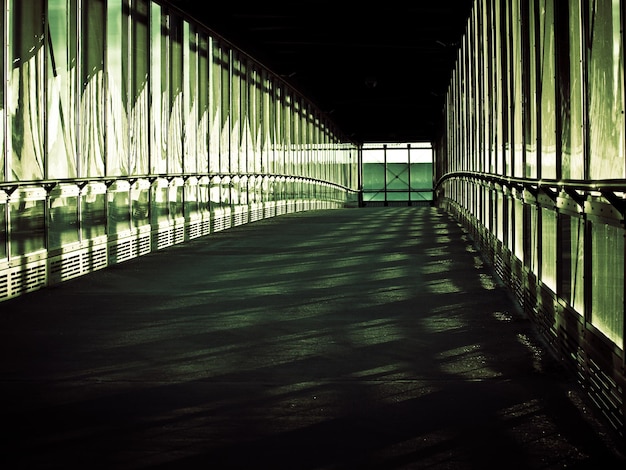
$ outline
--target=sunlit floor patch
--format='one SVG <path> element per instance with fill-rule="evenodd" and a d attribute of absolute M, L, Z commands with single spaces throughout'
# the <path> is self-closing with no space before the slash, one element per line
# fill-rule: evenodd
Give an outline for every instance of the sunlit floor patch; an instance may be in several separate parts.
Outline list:
<path fill-rule="evenodd" d="M 494 378 L 502 375 L 501 373 L 489 367 L 489 357 L 481 351 L 480 345 L 473 344 L 462 347 L 442 352 L 437 356 L 440 360 L 439 367 L 445 373 L 454 375 L 473 380 Z"/>

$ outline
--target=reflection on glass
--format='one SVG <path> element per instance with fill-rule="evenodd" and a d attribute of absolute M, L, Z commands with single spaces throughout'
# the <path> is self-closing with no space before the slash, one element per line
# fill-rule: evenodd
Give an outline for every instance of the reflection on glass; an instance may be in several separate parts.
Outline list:
<path fill-rule="evenodd" d="M 589 3 L 591 42 L 589 49 L 588 73 L 590 104 L 589 114 L 590 140 L 590 177 L 594 179 L 609 178 L 624 178 L 626 170 L 625 165 L 624 133 L 625 129 L 624 102 L 624 53 L 620 22 L 620 2 L 616 0 L 597 0 Z"/>
<path fill-rule="evenodd" d="M 543 283 L 556 293 L 556 274 L 557 262 L 556 257 L 557 249 L 556 245 L 557 235 L 556 212 L 551 209 L 541 208 L 541 246 L 542 250 L 541 257 L 541 278 Z"/>
<path fill-rule="evenodd" d="M 98 189 L 88 184 L 85 191 L 81 196 L 81 216 L 82 228 L 81 232 L 83 240 L 87 240 L 106 235 L 106 224 L 105 195 L 104 188 Z"/>
<path fill-rule="evenodd" d="M 592 298 L 591 314 L 592 324 L 609 338 L 617 344 L 622 344 L 624 327 L 624 245 L 623 228 L 611 226 L 599 223 L 592 223 L 592 284 L 591 294 Z"/>
<path fill-rule="evenodd" d="M 139 227 L 149 225 L 150 221 L 149 216 L 149 212 L 150 205 L 149 196 L 150 192 L 149 187 L 141 187 L 135 184 L 131 190 L 131 209 L 132 223 L 134 227 Z"/>
<path fill-rule="evenodd" d="M 11 150 L 10 163 L 12 172 L 16 180 L 35 180 L 44 178 L 44 108 L 42 88 L 34 85 L 44 83 L 44 35 L 42 18 L 44 17 L 44 0 L 34 0 L 27 2 L 20 0 L 11 0 L 9 4 L 9 20 L 12 26 L 8 50 L 10 55 L 7 59 L 11 67 L 6 78 L 8 95 L 7 100 L 14 105 L 9 108 L 8 121 L 8 130 L 10 134 L 11 144 L 7 150 Z"/>
<path fill-rule="evenodd" d="M 127 184 L 120 184 L 118 183 L 111 186 L 108 193 L 108 225 L 110 234 L 122 233 L 122 232 L 130 230 L 130 200 L 129 195 L 130 191 Z"/>
<path fill-rule="evenodd" d="M 150 219 L 152 225 L 157 226 L 161 223 L 166 223 L 169 219 L 168 194 L 169 188 L 165 185 L 154 184 L 152 188 Z"/>
<path fill-rule="evenodd" d="M 207 179 L 203 179 L 200 183 L 198 187 L 198 191 L 199 209 L 202 213 L 209 213 L 211 209 L 210 198 L 210 184 Z"/>
<path fill-rule="evenodd" d="M 6 220 L 7 206 L 5 202 L 1 200 L 0 205 L 0 258 L 7 258 L 7 243 Z"/>
<path fill-rule="evenodd" d="M 81 68 L 80 125 L 80 176 L 91 177 L 104 176 L 105 168 L 104 160 L 105 150 L 104 92 L 106 88 L 104 84 L 104 37 L 105 31 L 103 18 L 106 18 L 105 2 L 98 0 L 84 0 L 81 5 L 82 16 L 81 21 L 82 28 L 81 35 Z"/>
<path fill-rule="evenodd" d="M 45 199 L 37 199 L 21 198 L 16 201 L 11 201 L 10 206 L 10 236 L 11 256 L 15 257 L 46 249 L 45 230 Z"/>
<path fill-rule="evenodd" d="M 46 117 L 47 125 L 47 140 L 48 174 L 49 178 L 65 178 L 77 176 L 77 141 L 76 136 L 74 96 L 78 69 L 77 64 L 77 16 L 76 2 L 68 0 L 48 0 L 48 60 L 47 113 Z"/>
<path fill-rule="evenodd" d="M 186 220 L 195 219 L 197 216 L 199 211 L 198 196 L 198 185 L 191 181 L 187 181 L 184 187 L 184 215 Z"/>
<path fill-rule="evenodd" d="M 78 241 L 78 196 L 51 196 L 50 201 L 50 214 L 48 235 L 49 245 L 49 249 L 59 248 L 67 244 L 73 243 Z"/>
<path fill-rule="evenodd" d="M 169 213 L 172 220 L 184 217 L 183 208 L 183 202 L 184 186 L 180 185 L 174 185 L 169 188 Z"/>

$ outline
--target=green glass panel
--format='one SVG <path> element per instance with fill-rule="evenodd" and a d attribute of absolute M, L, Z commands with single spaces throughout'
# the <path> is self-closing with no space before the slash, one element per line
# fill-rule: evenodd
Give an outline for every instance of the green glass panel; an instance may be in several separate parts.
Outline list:
<path fill-rule="evenodd" d="M 619 346 L 623 344 L 624 321 L 624 229 L 620 227 L 615 227 L 599 223 L 592 223 L 592 254 L 592 263 L 591 314 L 592 324 Z"/>

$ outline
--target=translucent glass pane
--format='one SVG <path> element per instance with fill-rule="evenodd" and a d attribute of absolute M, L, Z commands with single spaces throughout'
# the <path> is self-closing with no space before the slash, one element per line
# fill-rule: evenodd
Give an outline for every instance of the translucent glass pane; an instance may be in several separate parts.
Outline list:
<path fill-rule="evenodd" d="M 523 156 L 523 119 L 524 101 L 525 97 L 523 91 L 523 68 L 524 70 L 522 51 L 522 22 L 520 8 L 520 1 L 526 0 L 516 0 L 511 1 L 512 29 L 512 72 L 511 76 L 512 84 L 512 95 L 510 99 L 513 103 L 513 108 L 512 125 L 513 131 L 512 136 L 513 142 L 514 176 L 519 177 L 524 177 Z"/>
<path fill-rule="evenodd" d="M 411 164 L 410 171 L 410 183 L 411 189 L 433 189 L 433 167 L 432 163 L 415 163 Z"/>
<path fill-rule="evenodd" d="M 540 107 L 541 129 L 541 177 L 555 179 L 556 175 L 556 117 L 555 56 L 554 11 L 554 0 L 540 0 L 539 24 L 540 36 L 540 59 L 539 80 L 541 84 Z"/>
<path fill-rule="evenodd" d="M 130 230 L 130 223 L 131 219 L 130 214 L 130 190 L 127 184 L 116 184 L 112 185 L 107 195 L 108 199 L 108 206 L 107 210 L 108 218 L 108 234 L 114 234 L 121 233 Z"/>
<path fill-rule="evenodd" d="M 406 163 L 388 163 L 386 167 L 387 191 L 407 191 L 409 188 L 409 165 Z"/>
<path fill-rule="evenodd" d="M 169 188 L 168 196 L 169 198 L 169 215 L 172 221 L 173 220 L 184 217 L 184 207 L 183 200 L 184 190 L 184 186 L 180 185 L 174 185 Z"/>
<path fill-rule="evenodd" d="M 5 99 L 4 86 L 0 86 L 0 182 L 5 181 L 6 176 L 5 171 L 5 121 L 6 117 L 5 106 Z M 0 64 L 4 64 L 5 47 L 0 47 Z M 4 84 L 5 82 L 5 67 L 3 65 L 0 76 Z M 0 4 L 0 8 L 2 8 L 3 16 L 5 11 L 5 1 L 3 0 Z M 0 226 L 0 237 L 3 237 L 2 233 L 6 230 L 4 226 Z M 4 249 L 0 246 L 0 257 L 4 257 L 3 254 L 6 255 L 2 250 Z M 0 209 L 0 213 L 4 214 L 4 207 Z M 1 246 L 5 243 L 0 243 Z M 4 205 L 4 202 L 0 203 Z"/>
<path fill-rule="evenodd" d="M 168 81 L 166 39 L 167 26 L 166 19 L 161 10 L 161 6 L 155 2 L 151 2 L 150 59 L 151 57 L 150 88 L 151 97 L 150 118 L 152 124 L 150 130 L 150 172 L 157 174 L 167 173 L 166 147 L 167 126 L 167 113 L 163 112 L 168 101 L 167 96 L 167 85 Z"/>
<path fill-rule="evenodd" d="M 131 100 L 129 112 L 129 131 L 130 145 L 129 149 L 130 167 L 130 173 L 136 175 L 149 173 L 150 137 L 150 124 L 152 116 L 149 115 L 149 78 L 150 40 L 149 17 L 149 0 L 135 0 L 132 4 L 132 19 L 131 26 L 133 30 L 132 36 L 131 77 Z"/>
<path fill-rule="evenodd" d="M 197 218 L 199 211 L 198 187 L 195 183 L 188 182 L 184 187 L 184 215 L 187 220 Z"/>
<path fill-rule="evenodd" d="M 561 110 L 561 115 L 563 119 L 562 130 L 562 174 L 565 179 L 584 179 L 584 137 L 583 104 L 582 69 L 582 32 L 580 1 L 576 0 L 568 2 L 569 8 L 569 49 L 560 52 L 568 56 L 561 59 L 569 64 L 569 74 L 567 78 L 567 84 L 562 91 Z"/>
<path fill-rule="evenodd" d="M 198 109 L 199 105 L 198 100 L 198 60 L 197 31 L 188 23 L 184 22 L 183 49 L 183 69 L 184 81 L 183 85 L 185 98 L 183 111 L 184 119 L 183 153 L 184 171 L 192 173 L 197 171 L 198 143 L 200 136 L 197 132 L 198 128 Z"/>
<path fill-rule="evenodd" d="M 131 189 L 131 215 L 133 227 L 138 227 L 145 226 L 150 224 L 150 191 L 148 187 L 135 184 Z"/>
<path fill-rule="evenodd" d="M 77 176 L 77 145 L 76 126 L 75 85 L 77 77 L 77 40 L 78 36 L 76 2 L 72 0 L 48 0 L 48 8 L 49 32 L 47 62 L 48 66 L 47 107 L 47 156 L 48 174 L 50 178 L 69 178 Z"/>
<path fill-rule="evenodd" d="M 557 252 L 556 247 L 557 233 L 556 214 L 552 209 L 541 208 L 541 215 L 541 281 L 556 293 L 556 277 L 557 264 L 556 256 Z"/>
<path fill-rule="evenodd" d="M 512 218 L 515 222 L 515 230 L 513 234 L 514 241 L 513 250 L 514 255 L 522 262 L 524 258 L 524 207 L 523 202 L 515 197 L 513 207 L 513 212 Z"/>
<path fill-rule="evenodd" d="M 169 95 L 167 111 L 168 118 L 167 151 L 167 169 L 168 173 L 179 173 L 183 172 L 183 140 L 184 124 L 183 113 L 184 105 L 183 82 L 183 19 L 176 15 L 170 13 L 169 48 L 170 69 L 169 80 Z"/>
<path fill-rule="evenodd" d="M 623 346 L 624 316 L 624 232 L 623 228 L 593 223 L 592 228 L 592 291 L 591 314 L 592 324 L 619 346 Z"/>
<path fill-rule="evenodd" d="M 109 0 L 107 4 L 106 37 L 106 51 L 107 93 L 106 97 L 107 109 L 106 143 L 106 167 L 108 175 L 129 175 L 129 163 L 128 123 L 126 94 L 128 87 L 127 38 L 127 9 L 122 10 L 122 0 Z"/>
<path fill-rule="evenodd" d="M 199 210 L 204 214 L 210 213 L 210 185 L 205 181 L 199 184 L 198 189 Z"/>
<path fill-rule="evenodd" d="M 211 46 L 210 94 L 210 104 L 211 108 L 210 123 L 209 154 L 209 171 L 218 173 L 221 169 L 220 162 L 221 128 L 222 121 L 221 92 L 221 67 L 222 69 L 221 49 L 216 41 L 212 39 Z"/>
<path fill-rule="evenodd" d="M 82 229 L 81 233 L 84 240 L 87 240 L 106 235 L 106 225 L 107 221 L 105 207 L 106 195 L 104 191 L 88 185 L 85 189 L 81 198 L 81 225 Z"/>
<path fill-rule="evenodd" d="M 530 242 L 528 257 L 529 258 L 524 260 L 531 270 L 537 276 L 539 267 L 538 260 L 540 245 L 540 230 L 538 218 L 539 210 L 535 205 L 528 205 L 528 215 L 529 219 L 526 225 L 528 227 Z"/>
<path fill-rule="evenodd" d="M 78 231 L 78 196 L 62 197 L 50 197 L 50 214 L 48 234 L 49 243 L 48 248 L 51 249 L 59 248 L 70 243 L 77 242 L 79 238 Z"/>
<path fill-rule="evenodd" d="M 150 219 L 152 225 L 157 226 L 161 223 L 167 223 L 169 220 L 169 189 L 167 185 L 157 184 L 153 184 L 151 192 L 151 198 Z"/>
<path fill-rule="evenodd" d="M 44 139 L 45 131 L 44 116 L 43 89 L 39 84 L 44 84 L 44 2 L 40 0 L 25 2 L 21 0 L 10 0 L 9 5 L 9 42 L 7 63 L 11 65 L 7 73 L 7 100 L 15 105 L 9 108 L 7 125 L 10 138 L 10 172 L 16 180 L 35 180 L 44 178 Z"/>
<path fill-rule="evenodd" d="M 106 18 L 105 2 L 98 0 L 86 0 L 82 2 L 81 59 L 82 65 L 80 109 L 80 165 L 79 170 L 80 176 L 89 177 L 97 177 L 104 176 L 105 165 L 104 160 L 105 125 L 104 118 L 105 114 L 104 91 L 106 87 L 103 73 L 104 69 L 104 55 L 105 31 L 103 18 Z"/>
<path fill-rule="evenodd" d="M 230 104 L 231 99 L 230 76 L 230 59 L 229 50 L 225 48 L 221 48 L 221 52 L 219 73 L 221 77 L 220 82 L 220 104 L 221 110 L 220 147 L 219 151 L 220 165 L 219 171 L 227 174 L 230 170 L 230 144 L 231 132 L 230 113 L 231 109 Z"/>
<path fill-rule="evenodd" d="M 525 177 L 537 178 L 537 141 L 538 137 L 537 122 L 538 111 L 536 99 L 528 99 L 525 108 L 525 130 L 526 160 Z M 537 93 L 537 73 L 536 62 L 537 46 L 534 34 L 528 34 L 529 45 L 528 50 L 528 59 L 526 63 L 527 68 L 526 72 L 528 77 L 528 97 L 535 97 Z M 529 31 L 534 31 L 536 27 L 537 19 L 534 8 L 529 7 Z"/>
<path fill-rule="evenodd" d="M 45 199 L 40 199 L 20 198 L 19 200 L 10 202 L 10 248 L 11 256 L 15 257 L 32 253 L 46 249 L 45 230 Z"/>
<path fill-rule="evenodd" d="M 7 232 L 6 230 L 7 226 L 6 222 L 7 212 L 7 205 L 3 200 L 0 203 L 0 258 L 3 259 L 7 257 Z"/>
<path fill-rule="evenodd" d="M 363 171 L 363 190 L 384 190 L 385 184 L 385 168 L 384 164 L 378 163 L 364 163 L 362 173 Z"/>
<path fill-rule="evenodd" d="M 562 248 L 560 252 L 561 259 L 559 265 L 561 268 L 561 283 L 559 295 L 564 299 L 580 313 L 584 313 L 584 286 L 583 282 L 584 250 L 584 220 L 580 217 L 571 217 L 561 213 L 560 235 L 562 242 Z"/>
<path fill-rule="evenodd" d="M 198 40 L 198 99 L 197 97 L 198 106 L 197 143 L 197 166 L 198 172 L 205 173 L 209 171 L 209 150 L 210 116 L 209 85 L 209 38 L 200 32 Z"/>
<path fill-rule="evenodd" d="M 591 32 L 588 67 L 590 147 L 589 171 L 591 179 L 612 178 L 624 178 L 626 171 L 624 141 L 625 137 L 624 94 L 624 53 L 620 21 L 620 0 L 597 0 L 589 3 L 590 7 L 589 16 L 591 24 L 589 28 Z"/>

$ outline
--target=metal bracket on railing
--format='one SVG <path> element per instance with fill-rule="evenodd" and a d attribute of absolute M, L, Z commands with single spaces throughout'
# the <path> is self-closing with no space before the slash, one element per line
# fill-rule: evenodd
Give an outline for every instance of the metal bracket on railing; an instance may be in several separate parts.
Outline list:
<path fill-rule="evenodd" d="M 60 182 L 54 181 L 45 181 L 47 182 L 43 182 L 42 185 L 48 195 L 56 188 L 59 183 Z"/>
<path fill-rule="evenodd" d="M 573 188 L 566 187 L 562 189 L 580 208 L 584 208 L 584 203 L 586 199 L 586 194 L 580 194 L 577 190 Z"/>
<path fill-rule="evenodd" d="M 19 185 L 10 185 L 8 186 L 4 186 L 0 187 L 0 189 L 6 193 L 10 198 L 14 192 L 18 189 Z"/>
<path fill-rule="evenodd" d="M 624 224 L 624 219 L 626 212 L 626 200 L 622 197 L 617 196 L 613 191 L 601 191 L 600 192 L 605 199 L 621 214 L 622 218 L 621 223 Z"/>

